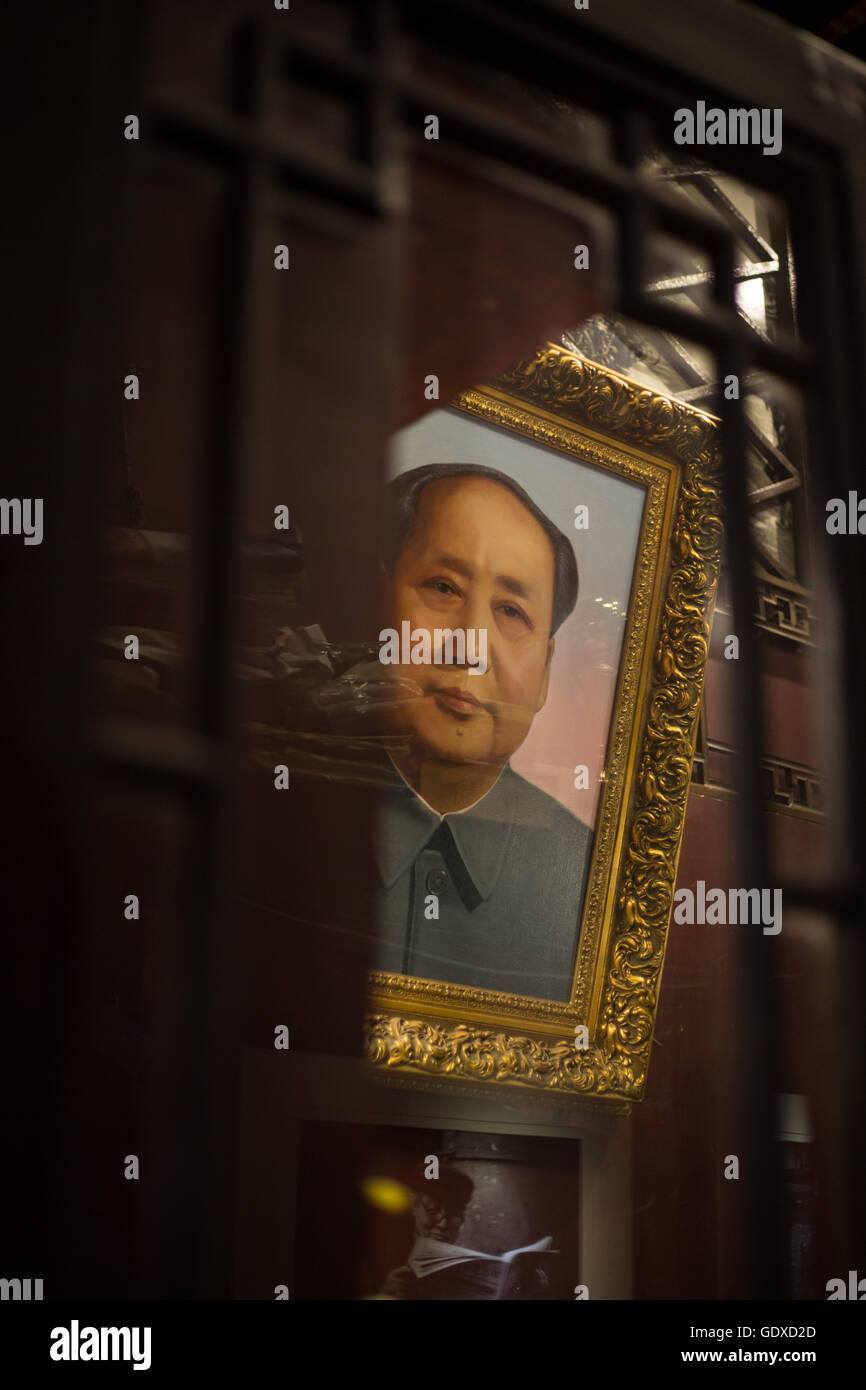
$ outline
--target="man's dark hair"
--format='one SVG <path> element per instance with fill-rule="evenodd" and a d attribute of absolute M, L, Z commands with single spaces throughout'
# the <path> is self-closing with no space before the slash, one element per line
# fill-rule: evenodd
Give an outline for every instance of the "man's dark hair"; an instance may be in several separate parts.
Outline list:
<path fill-rule="evenodd" d="M 432 1197 L 442 1206 L 451 1211 L 463 1211 L 473 1196 L 475 1185 L 471 1178 L 460 1169 L 452 1166 L 449 1161 L 443 1159 L 439 1172 L 439 1178 L 427 1179 L 424 1174 L 424 1165 L 420 1165 L 414 1175 L 413 1185 L 416 1195 Z"/>
<path fill-rule="evenodd" d="M 429 483 L 443 479 L 467 476 L 480 476 L 496 482 L 511 491 L 523 504 L 542 527 L 551 543 L 554 559 L 554 574 L 551 636 L 575 608 L 578 591 L 578 570 L 573 548 L 567 537 L 540 509 L 522 487 L 510 477 L 495 469 L 478 464 L 456 463 L 429 464 L 403 473 L 388 483 L 382 560 L 386 572 L 392 572 L 401 551 L 415 524 L 420 494 Z"/>

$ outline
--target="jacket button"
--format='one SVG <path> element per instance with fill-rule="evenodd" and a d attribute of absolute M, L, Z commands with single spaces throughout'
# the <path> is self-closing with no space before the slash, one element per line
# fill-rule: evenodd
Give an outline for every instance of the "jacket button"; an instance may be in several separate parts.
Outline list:
<path fill-rule="evenodd" d="M 439 895 L 444 892 L 448 885 L 448 875 L 444 869 L 434 869 L 427 874 L 426 884 L 428 891 L 436 895 Z"/>

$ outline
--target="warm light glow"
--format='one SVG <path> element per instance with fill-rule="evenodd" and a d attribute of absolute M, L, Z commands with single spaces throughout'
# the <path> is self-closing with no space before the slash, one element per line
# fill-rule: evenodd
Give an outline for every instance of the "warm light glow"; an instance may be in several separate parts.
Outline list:
<path fill-rule="evenodd" d="M 367 1202 L 382 1211 L 392 1214 L 400 1214 L 409 1210 L 412 1203 L 412 1191 L 403 1184 L 391 1178 L 374 1176 L 363 1180 L 362 1191 Z"/>

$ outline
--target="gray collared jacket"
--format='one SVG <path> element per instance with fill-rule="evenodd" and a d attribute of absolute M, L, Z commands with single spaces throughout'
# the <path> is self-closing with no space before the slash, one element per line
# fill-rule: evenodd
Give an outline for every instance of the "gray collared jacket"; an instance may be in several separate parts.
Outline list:
<path fill-rule="evenodd" d="M 523 779 L 507 763 L 496 783 L 480 801 L 465 811 L 440 817 L 395 773 L 393 784 L 382 794 L 377 823 L 376 856 L 381 886 L 375 968 L 394 973 L 555 1000 L 566 1000 L 570 997 L 592 839 L 591 830 L 553 798 Z"/>

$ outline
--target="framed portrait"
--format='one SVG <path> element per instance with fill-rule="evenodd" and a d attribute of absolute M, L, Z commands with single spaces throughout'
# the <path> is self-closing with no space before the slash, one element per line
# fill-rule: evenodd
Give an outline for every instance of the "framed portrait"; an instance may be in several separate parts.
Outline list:
<path fill-rule="evenodd" d="M 392 681 L 385 735 L 390 768 L 377 810 L 378 921 L 365 1040 L 366 1054 L 382 1074 L 407 1085 L 429 1080 L 497 1084 L 628 1103 L 644 1093 L 693 756 L 722 544 L 718 424 L 712 417 L 550 344 L 494 382 L 469 391 L 402 430 L 392 441 L 385 513 L 383 624 L 379 652 L 383 684 Z"/>
<path fill-rule="evenodd" d="M 299 1130 L 295 1266 L 292 1297 L 311 1301 L 328 1297 L 336 1265 L 350 1258 L 357 1271 L 356 1287 L 360 1298 L 402 1301 L 532 1301 L 571 1300 L 588 1296 L 580 1281 L 580 1142 L 572 1139 L 307 1120 Z M 351 1247 L 344 1227 L 330 1222 L 335 1155 L 348 1149 L 359 1156 L 362 1176 L 356 1195 L 360 1210 Z"/>

